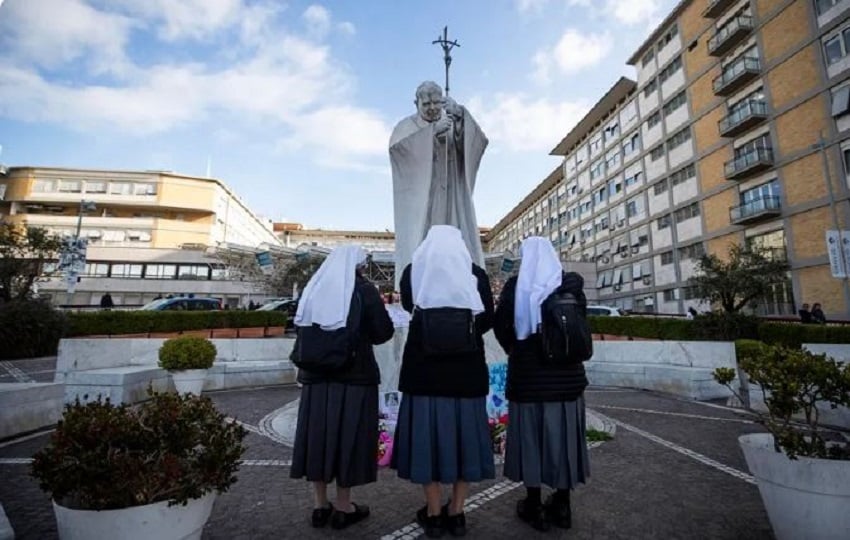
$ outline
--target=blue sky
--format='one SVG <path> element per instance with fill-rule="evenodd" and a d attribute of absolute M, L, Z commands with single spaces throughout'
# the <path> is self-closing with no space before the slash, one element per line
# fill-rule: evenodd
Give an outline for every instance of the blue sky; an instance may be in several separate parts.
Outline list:
<path fill-rule="evenodd" d="M 115 169 L 154 169 L 203 176 L 210 160 L 213 175 L 225 181 L 258 214 L 277 220 L 297 221 L 309 227 L 381 230 L 393 227 L 391 181 L 386 145 L 394 123 L 413 112 L 414 87 L 427 78 L 443 83 L 442 51 L 431 43 L 446 25 L 462 46 L 453 53 L 451 95 L 470 109 L 491 141 L 479 172 L 475 201 L 480 225 L 492 226 L 560 162 L 547 154 L 620 75 L 635 76 L 625 61 L 674 4 L 676 0 L 435 0 L 427 3 L 395 0 L 341 0 L 322 2 L 243 0 L 0 0 L 0 161 L 10 167 L 23 165 Z"/>

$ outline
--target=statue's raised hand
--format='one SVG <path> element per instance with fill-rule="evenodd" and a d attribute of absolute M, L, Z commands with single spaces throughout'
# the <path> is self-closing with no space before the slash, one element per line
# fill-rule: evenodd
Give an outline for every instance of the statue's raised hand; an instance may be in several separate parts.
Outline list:
<path fill-rule="evenodd" d="M 446 114 L 456 120 L 461 119 L 463 115 L 463 111 L 462 107 L 455 102 L 451 97 L 446 97 L 444 106 L 445 108 Z"/>
<path fill-rule="evenodd" d="M 435 134 L 439 137 L 444 137 L 447 131 L 451 128 L 452 124 L 451 118 L 447 115 L 442 115 L 434 124 Z"/>

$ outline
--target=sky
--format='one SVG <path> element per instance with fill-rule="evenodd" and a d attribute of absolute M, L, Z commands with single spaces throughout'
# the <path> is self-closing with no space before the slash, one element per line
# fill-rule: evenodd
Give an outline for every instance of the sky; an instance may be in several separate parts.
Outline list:
<path fill-rule="evenodd" d="M 392 0 L 329 0 L 324 2 L 251 0 L 0 0 L 0 162 L 6 165 L 134 170 L 169 170 L 181 174 L 221 178 L 255 213 L 274 220 L 299 222 L 310 228 L 373 230 L 393 229 L 392 184 L 387 147 L 392 126 L 415 111 L 414 90 L 424 79 L 444 83 L 442 52 L 433 42 L 447 24 L 450 38 L 461 43 L 452 53 L 450 95 L 468 109 L 491 141 L 480 166 L 474 200 L 480 226 L 493 226 L 561 162 L 549 152 L 620 76 L 635 77 L 635 70 L 625 62 L 675 4 L 676 0 L 438 0 L 423 2 Z"/>

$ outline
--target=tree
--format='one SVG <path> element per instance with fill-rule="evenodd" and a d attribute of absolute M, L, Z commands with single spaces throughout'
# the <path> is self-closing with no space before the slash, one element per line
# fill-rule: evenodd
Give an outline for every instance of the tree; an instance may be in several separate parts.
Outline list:
<path fill-rule="evenodd" d="M 61 247 L 62 241 L 59 237 L 50 233 L 44 228 L 32 227 L 26 228 L 20 225 L 8 223 L 0 223 L 0 301 L 6 302 L 16 299 L 26 299 L 31 293 L 32 286 L 42 274 L 45 262 L 56 258 Z"/>
<path fill-rule="evenodd" d="M 297 285 L 299 290 L 303 290 L 309 280 L 318 269 L 325 257 L 303 254 L 280 265 L 276 264 L 273 272 L 267 277 L 266 286 L 271 293 L 280 296 L 287 296 L 293 292 L 293 285 Z"/>
<path fill-rule="evenodd" d="M 766 251 L 762 251 L 754 247 L 743 247 L 733 243 L 728 249 L 728 258 L 724 260 L 713 254 L 702 256 L 696 267 L 699 274 L 690 278 L 689 283 L 696 288 L 697 296 L 710 302 L 719 304 L 726 313 L 735 313 L 751 303 L 764 298 L 769 294 L 771 287 L 787 280 L 787 273 L 789 266 L 785 260 L 776 260 Z"/>

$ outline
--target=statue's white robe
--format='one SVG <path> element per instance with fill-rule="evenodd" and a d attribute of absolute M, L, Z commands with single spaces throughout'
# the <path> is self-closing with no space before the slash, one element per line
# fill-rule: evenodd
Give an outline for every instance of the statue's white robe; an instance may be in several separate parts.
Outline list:
<path fill-rule="evenodd" d="M 436 139 L 434 124 L 426 122 L 416 114 L 404 119 L 395 127 L 390 140 L 389 150 L 393 181 L 395 242 L 395 285 L 397 291 L 403 269 L 411 262 L 413 252 L 423 239 L 432 225 L 449 224 L 459 228 L 474 263 L 484 268 L 484 260 L 472 197 L 480 162 L 488 143 L 487 138 L 467 110 L 463 108 L 463 130 L 457 138 L 452 132 L 443 141 Z"/>

